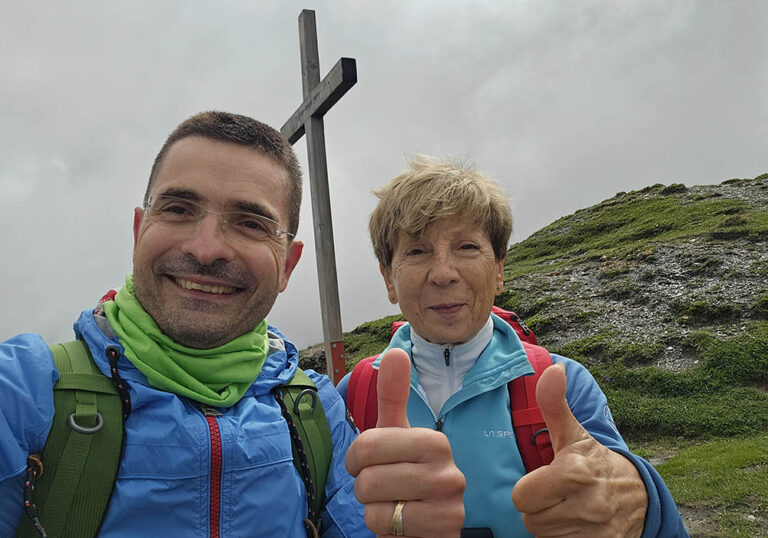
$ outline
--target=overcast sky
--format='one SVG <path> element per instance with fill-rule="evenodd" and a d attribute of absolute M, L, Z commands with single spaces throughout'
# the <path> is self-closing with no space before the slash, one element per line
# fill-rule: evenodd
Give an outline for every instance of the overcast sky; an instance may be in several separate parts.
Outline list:
<path fill-rule="evenodd" d="M 342 56 L 356 58 L 359 81 L 324 118 L 343 330 L 397 311 L 387 300 L 367 234 L 367 220 L 376 200 L 370 192 L 404 170 L 407 153 L 464 156 L 502 183 L 512 200 L 516 243 L 558 218 L 622 192 L 657 183 L 703 184 L 768 173 L 768 1 L 410 1 L 136 1 L 0 2 L 0 340 L 21 332 L 39 332 L 52 343 L 72 338 L 71 325 L 81 309 L 92 307 L 105 291 L 121 285 L 131 269 L 132 211 L 141 201 L 152 160 L 167 135 L 184 119 L 200 110 L 217 109 L 247 114 L 279 128 L 299 105 L 302 96 L 297 21 L 302 7 L 316 10 L 322 77 Z M 269 318 L 302 348 L 322 340 L 309 189 L 306 182 L 299 237 L 306 244 L 303 258 Z M 307 163 L 304 138 L 295 146 L 303 167 Z"/>

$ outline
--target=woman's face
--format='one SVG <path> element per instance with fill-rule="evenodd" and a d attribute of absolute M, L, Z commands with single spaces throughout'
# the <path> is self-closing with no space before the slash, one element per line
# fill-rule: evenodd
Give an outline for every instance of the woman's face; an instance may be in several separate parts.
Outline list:
<path fill-rule="evenodd" d="M 502 292 L 503 280 L 503 260 L 496 260 L 490 240 L 484 230 L 459 218 L 439 219 L 428 227 L 422 237 L 414 238 L 401 230 L 397 240 L 390 269 L 380 267 L 391 301 L 399 304 L 404 316 L 418 334 L 429 342 L 459 344 L 467 341 L 477 334 L 488 319 L 495 296 Z"/>

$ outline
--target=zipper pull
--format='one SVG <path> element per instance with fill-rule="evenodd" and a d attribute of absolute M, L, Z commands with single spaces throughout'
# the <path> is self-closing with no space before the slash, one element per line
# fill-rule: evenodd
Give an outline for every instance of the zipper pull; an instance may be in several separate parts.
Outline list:
<path fill-rule="evenodd" d="M 436 431 L 441 432 L 442 430 L 443 425 L 443 421 L 439 419 L 436 422 Z"/>
<path fill-rule="evenodd" d="M 526 336 L 530 335 L 531 331 L 530 330 L 519 316 L 515 314 L 513 314 L 509 317 L 520 326 L 523 332 Z"/>
<path fill-rule="evenodd" d="M 206 416 L 210 416 L 215 417 L 222 416 L 222 412 L 214 407 L 199 402 L 197 406 L 201 412 Z"/>
<path fill-rule="evenodd" d="M 450 366 L 450 349 L 446 347 L 445 349 L 444 347 L 444 357 L 445 365 L 446 367 Z"/>

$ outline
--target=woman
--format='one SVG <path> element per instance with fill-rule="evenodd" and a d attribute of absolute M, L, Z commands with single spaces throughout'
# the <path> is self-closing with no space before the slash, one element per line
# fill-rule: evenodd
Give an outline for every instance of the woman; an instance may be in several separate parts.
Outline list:
<path fill-rule="evenodd" d="M 545 394 L 556 393 L 550 403 L 539 401 L 552 437 L 556 455 L 552 464 L 528 474 L 516 490 L 514 504 L 510 493 L 526 472 L 512 430 L 507 382 L 533 371 L 518 336 L 506 322 L 491 314 L 494 298 L 502 292 L 504 281 L 504 258 L 513 225 L 508 201 L 495 182 L 477 171 L 421 156 L 410 161 L 411 169 L 376 193 L 380 200 L 370 219 L 370 234 L 391 303 L 399 305 L 407 323 L 398 330 L 388 347 L 407 351 L 413 365 L 407 413 L 410 425 L 441 430 L 449 439 L 455 462 L 466 478 L 464 536 L 560 535 L 579 532 L 584 536 L 687 536 L 676 506 L 662 480 L 647 462 L 631 454 L 614 425 L 605 398 L 589 372 L 577 362 L 552 354 L 567 376 L 551 368 L 541 376 L 540 393 L 547 377 Z M 338 386 L 345 397 L 347 376 Z M 407 503 L 402 512 L 407 530 Z"/>

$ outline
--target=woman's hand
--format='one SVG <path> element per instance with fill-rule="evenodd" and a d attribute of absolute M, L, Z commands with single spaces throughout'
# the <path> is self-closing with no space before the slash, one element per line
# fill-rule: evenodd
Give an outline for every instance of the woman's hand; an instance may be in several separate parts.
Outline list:
<path fill-rule="evenodd" d="M 636 468 L 628 459 L 598 443 L 573 416 L 566 399 L 566 376 L 563 368 L 555 364 L 544 371 L 538 382 L 536 392 L 537 401 L 548 428 L 555 454 L 553 462 L 529 473 L 519 480 L 512 492 L 513 503 L 522 514 L 525 527 L 536 536 L 577 536 L 590 537 L 641 536 L 648 502 L 645 486 Z"/>
<path fill-rule="evenodd" d="M 357 499 L 365 505 L 365 522 L 371 531 L 381 536 L 395 535 L 398 520 L 395 511 L 398 501 L 405 501 L 402 507 L 402 536 L 423 537 L 441 537 L 459 536 L 464 520 L 463 494 L 466 480 L 453 461 L 450 445 L 444 434 L 427 428 L 410 428 L 406 413 L 410 380 L 410 359 L 403 350 L 393 349 L 384 354 L 381 360 L 377 383 L 378 401 L 378 425 L 360 434 L 348 451 L 346 461 L 347 470 L 356 478 L 354 488 Z"/>

